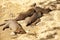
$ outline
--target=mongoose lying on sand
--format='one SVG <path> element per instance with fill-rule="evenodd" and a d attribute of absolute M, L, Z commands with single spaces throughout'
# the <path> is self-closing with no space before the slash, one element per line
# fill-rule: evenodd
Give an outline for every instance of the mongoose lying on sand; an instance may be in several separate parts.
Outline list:
<path fill-rule="evenodd" d="M 4 30 L 8 27 L 15 33 L 26 33 L 22 27 L 21 28 L 21 24 L 20 26 L 17 21 L 10 19 L 11 20 L 6 20 L 6 22 L 3 29 Z"/>
<path fill-rule="evenodd" d="M 19 16 L 15 19 L 14 20 L 18 21 L 23 20 L 28 17 L 29 17 L 26 22 L 27 22 L 27 26 L 28 25 L 34 22 L 39 18 L 45 13 L 47 13 L 52 10 L 48 9 L 44 9 L 39 7 L 32 7 L 32 8 L 28 10 L 28 11 L 24 13 L 20 13 L 20 15 L 17 15 Z"/>

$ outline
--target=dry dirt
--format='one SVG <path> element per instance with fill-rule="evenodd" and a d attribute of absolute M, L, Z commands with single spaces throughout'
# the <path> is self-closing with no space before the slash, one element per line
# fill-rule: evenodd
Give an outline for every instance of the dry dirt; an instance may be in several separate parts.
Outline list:
<path fill-rule="evenodd" d="M 4 22 L 4 20 L 11 19 L 13 19 L 17 17 L 21 12 L 25 12 L 29 10 L 31 8 L 31 4 L 32 6 L 35 2 L 37 7 L 38 6 L 42 8 L 46 8 L 44 9 L 48 8 L 52 10 L 52 11 L 46 14 L 43 14 L 45 15 L 40 18 L 42 20 L 35 25 L 37 26 L 30 26 L 26 27 L 25 24 L 24 20 L 20 21 L 17 22 L 22 25 L 23 28 L 26 32 L 26 34 L 19 34 L 12 36 L 9 34 L 13 31 L 9 29 L 11 28 L 8 28 L 5 30 L 4 31 L 2 30 L 4 26 L 0 26 L 0 40 L 60 40 L 60 1 L 58 0 L 0 0 L 0 24 L 3 24 Z M 42 9 L 42 11 L 43 11 L 43 10 Z"/>

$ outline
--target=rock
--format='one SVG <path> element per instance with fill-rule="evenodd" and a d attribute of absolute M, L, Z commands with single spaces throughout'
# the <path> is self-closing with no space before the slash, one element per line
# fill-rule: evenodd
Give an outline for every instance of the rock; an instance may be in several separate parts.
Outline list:
<path fill-rule="evenodd" d="M 55 21 L 60 22 L 60 10 L 55 10 L 49 13 L 53 16 L 53 17 Z"/>

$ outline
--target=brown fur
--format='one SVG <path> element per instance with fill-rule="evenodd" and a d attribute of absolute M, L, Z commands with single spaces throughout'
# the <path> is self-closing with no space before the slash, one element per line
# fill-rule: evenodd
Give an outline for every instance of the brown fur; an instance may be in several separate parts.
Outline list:
<path fill-rule="evenodd" d="M 17 15 L 19 16 L 15 19 L 14 20 L 18 21 L 23 20 L 27 17 L 28 17 L 32 16 L 35 11 L 34 9 L 29 9 L 31 10 L 26 11 L 28 12 L 20 13 L 20 15 Z"/>

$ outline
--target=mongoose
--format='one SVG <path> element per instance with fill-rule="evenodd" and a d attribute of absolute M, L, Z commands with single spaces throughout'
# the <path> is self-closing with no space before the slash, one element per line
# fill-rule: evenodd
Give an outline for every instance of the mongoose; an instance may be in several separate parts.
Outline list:
<path fill-rule="evenodd" d="M 6 24 L 4 26 L 3 30 L 4 30 L 8 27 L 15 33 L 26 33 L 22 27 L 20 27 L 22 26 L 18 24 L 18 22 L 12 19 L 8 20 L 6 20 Z"/>
<path fill-rule="evenodd" d="M 37 21 L 40 21 L 39 18 L 43 16 L 44 13 L 47 13 L 51 11 L 50 9 L 44 9 L 39 7 L 35 7 L 31 9 L 34 9 L 34 12 L 33 12 L 32 16 L 29 17 L 25 20 L 27 24 L 27 26 L 31 24 L 35 24 Z M 37 20 L 38 19 L 38 20 Z"/>

